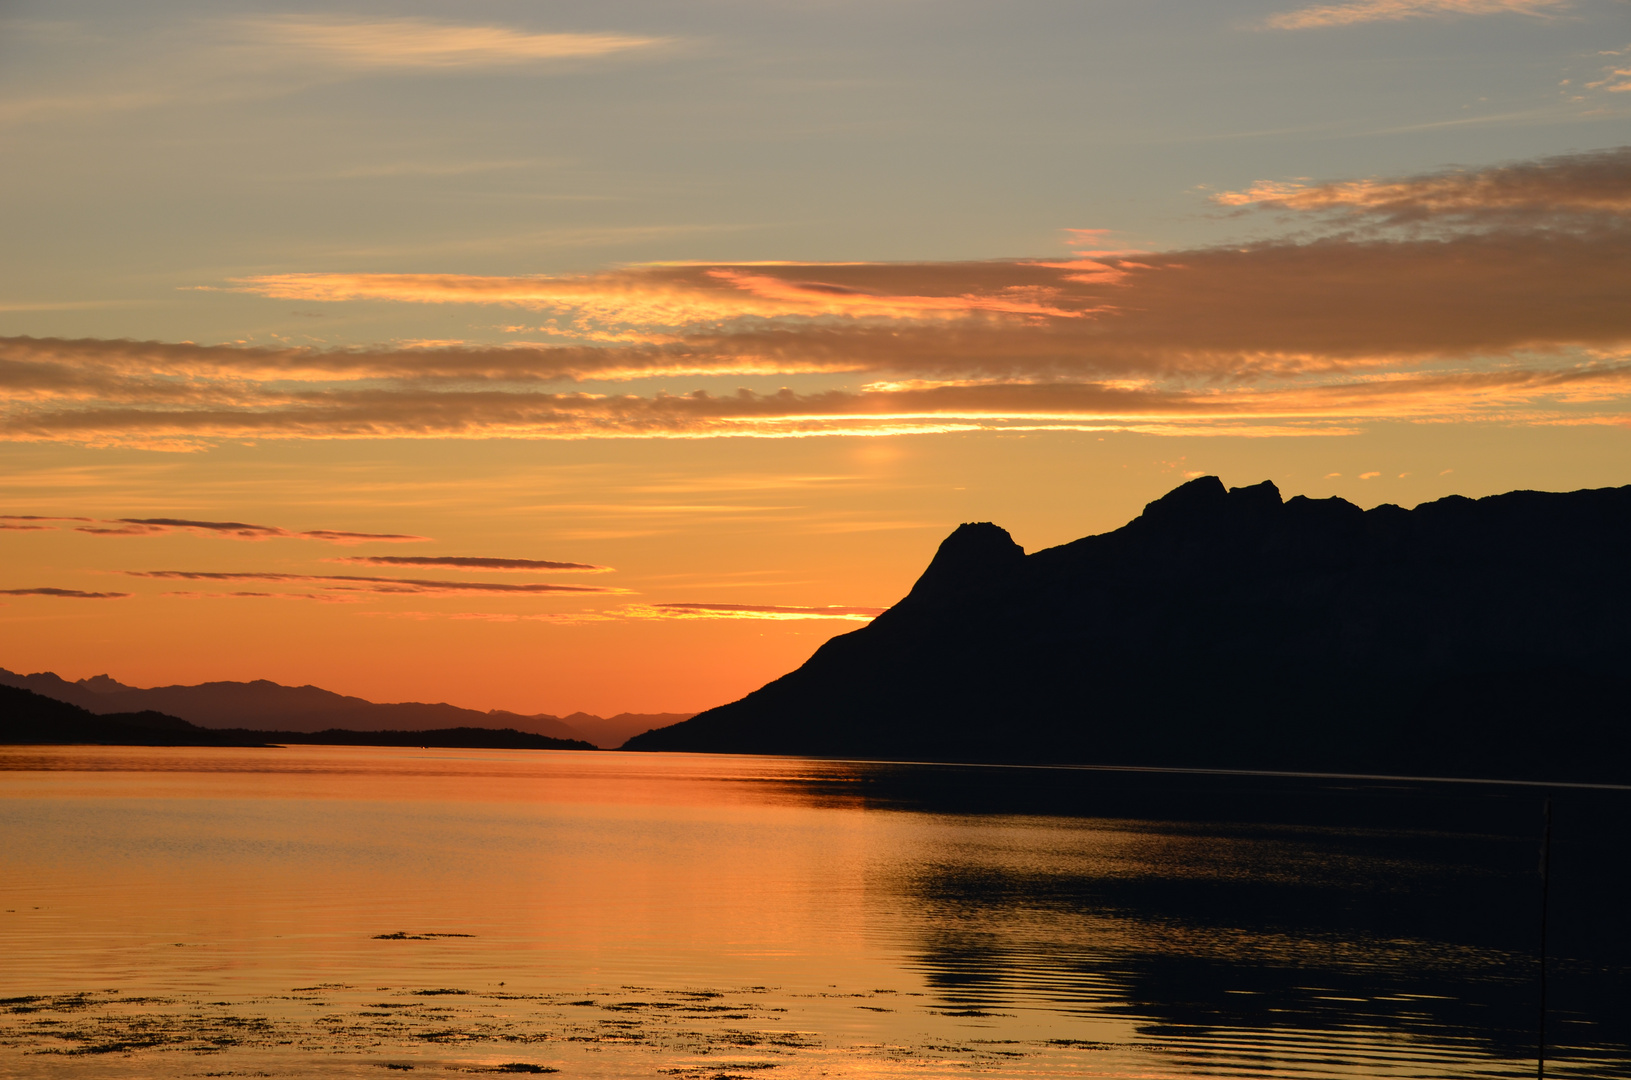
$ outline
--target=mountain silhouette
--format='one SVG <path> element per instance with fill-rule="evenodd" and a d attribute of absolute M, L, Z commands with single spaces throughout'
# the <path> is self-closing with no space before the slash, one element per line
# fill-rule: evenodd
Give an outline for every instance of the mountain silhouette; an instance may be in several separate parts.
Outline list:
<path fill-rule="evenodd" d="M 441 703 L 377 703 L 311 686 L 292 687 L 265 680 L 142 688 L 126 685 L 105 674 L 70 682 L 49 671 L 24 675 L 0 668 L 0 685 L 23 688 L 100 715 L 145 711 L 160 712 L 204 728 L 271 728 L 286 732 L 315 733 L 341 728 L 351 732 L 448 730 L 465 728 L 510 729 L 556 739 L 587 741 L 603 748 L 615 747 L 638 732 L 684 720 L 690 713 L 620 714 L 609 719 L 578 712 L 565 719 L 547 714 L 526 715 L 500 710 L 483 712 Z"/>
<path fill-rule="evenodd" d="M 180 719 L 151 711 L 97 715 L 75 705 L 12 686 L 0 685 L 0 744 L 49 744 L 94 743 L 121 745 L 185 746 L 206 745 L 265 745 L 263 740 L 244 741 L 237 732 L 205 731 Z"/>
<path fill-rule="evenodd" d="M 909 595 L 866 627 L 828 640 L 802 667 L 737 701 L 629 740 L 626 749 L 775 753 L 912 760 L 1030 762 L 1631 781 L 1631 487 L 1559 493 L 1520 491 L 1474 500 L 1455 495 L 1408 510 L 1389 504 L 1366 511 L 1341 499 L 1283 498 L 1272 483 L 1226 489 L 1217 477 L 1202 477 L 1171 491 L 1123 528 L 1028 555 L 994 523 L 963 524 L 947 538 Z"/>
<path fill-rule="evenodd" d="M 590 750 L 600 749 L 588 742 L 555 738 L 510 728 L 466 727 L 411 731 L 389 730 L 356 731 L 331 729 L 316 732 L 205 728 L 153 710 L 130 713 L 95 714 L 78 706 L 17 687 L 0 684 L 0 745 L 64 745 L 68 744 L 269 747 L 276 744 Z"/>

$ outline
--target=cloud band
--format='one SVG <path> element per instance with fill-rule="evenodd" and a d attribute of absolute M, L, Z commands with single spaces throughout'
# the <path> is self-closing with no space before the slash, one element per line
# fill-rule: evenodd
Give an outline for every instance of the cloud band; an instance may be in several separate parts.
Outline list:
<path fill-rule="evenodd" d="M 1269 181 L 1215 197 L 1231 213 L 1277 211 L 1326 231 L 1314 239 L 1159 253 L 1084 250 L 1068 258 L 951 263 L 729 264 L 638 266 L 583 276 L 478 278 L 463 275 L 295 274 L 247 279 L 238 286 L 269 297 L 490 305 L 539 311 L 542 343 L 405 349 L 277 349 L 93 340 L 0 339 L 0 438 L 185 448 L 227 438 L 534 438 L 776 436 L 1016 429 L 1269 432 L 1345 430 L 1363 420 L 1484 417 L 1527 422 L 1624 422 L 1631 342 L 1631 147 L 1470 171 L 1328 183 Z M 686 394 L 620 391 L 628 381 L 691 379 L 707 384 Z M 792 384 L 777 392 L 720 389 L 712 380 L 771 377 Z M 204 529 L 233 522 L 151 526 Z"/>

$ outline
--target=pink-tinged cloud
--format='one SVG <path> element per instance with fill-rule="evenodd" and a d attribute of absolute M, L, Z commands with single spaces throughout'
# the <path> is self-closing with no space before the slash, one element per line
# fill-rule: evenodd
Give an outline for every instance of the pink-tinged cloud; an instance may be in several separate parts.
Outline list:
<path fill-rule="evenodd" d="M 324 589 L 396 594 L 501 595 L 534 595 L 562 593 L 620 594 L 628 591 L 621 588 L 530 583 L 519 584 L 482 582 L 465 582 L 345 575 L 317 575 L 275 572 L 234 571 L 229 572 L 179 571 L 124 571 L 129 576 L 152 579 L 218 582 L 247 581 L 286 582 L 311 582 Z"/>
<path fill-rule="evenodd" d="M 675 618 L 788 620 L 833 619 L 848 621 L 869 621 L 887 609 L 880 608 L 831 605 L 825 606 L 759 605 L 691 603 L 665 603 L 649 605 L 629 605 L 622 610 L 630 618 Z"/>
<path fill-rule="evenodd" d="M 1266 21 L 1269 26 L 1279 29 L 1306 29 L 1385 21 L 1397 21 L 1436 16 L 1518 14 L 1533 16 L 1545 15 L 1569 6 L 1571 0 L 1347 0 L 1347 2 L 1319 4 L 1272 16 Z"/>
<path fill-rule="evenodd" d="M 108 599 L 127 598 L 132 594 L 120 592 L 109 592 L 87 591 L 50 587 L 0 589 L 0 595 L 19 596 L 35 596 L 80 599 Z"/>
<path fill-rule="evenodd" d="M 610 572 L 613 568 L 594 564 L 513 558 L 479 557 L 349 556 L 328 560 L 334 562 L 381 566 L 413 566 L 481 571 L 519 571 L 582 572 L 595 573 Z"/>

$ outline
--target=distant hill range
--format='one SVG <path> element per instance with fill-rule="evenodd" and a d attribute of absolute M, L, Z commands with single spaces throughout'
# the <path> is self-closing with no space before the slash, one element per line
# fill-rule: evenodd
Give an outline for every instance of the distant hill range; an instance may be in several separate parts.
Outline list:
<path fill-rule="evenodd" d="M 1228 489 L 1213 476 L 1179 486 L 1120 529 L 1028 555 L 994 523 L 964 524 L 948 537 L 908 596 L 865 628 L 829 640 L 802 667 L 741 699 L 631 740 L 627 749 L 781 753 L 940 761 L 1045 762 L 1631 782 L 1631 487 L 1552 493 L 1520 491 L 1476 500 L 1453 496 L 1407 510 L 1388 504 L 1366 511 L 1341 499 L 1283 498 L 1272 483 Z"/>
<path fill-rule="evenodd" d="M 22 688 L 0 685 L 0 745 L 104 744 L 109 745 L 270 747 L 280 744 L 300 744 L 575 750 L 592 751 L 598 749 L 587 742 L 554 738 L 518 730 L 467 727 L 406 732 L 329 730 L 316 732 L 203 728 L 158 712 L 94 714 L 75 705 L 44 696 Z"/>
<path fill-rule="evenodd" d="M 356 731 L 417 731 L 468 728 L 511 729 L 557 739 L 582 740 L 603 748 L 615 748 L 637 733 L 685 720 L 690 714 L 620 714 L 605 718 L 579 712 L 563 718 L 546 714 L 524 715 L 498 710 L 483 712 L 440 703 L 376 703 L 310 686 L 291 687 L 264 680 L 141 688 L 128 686 L 105 675 L 69 682 L 48 671 L 25 675 L 0 668 L 0 685 L 23 688 L 101 715 L 149 711 L 166 714 L 204 728 L 260 729 L 308 733 L 337 729 Z"/>

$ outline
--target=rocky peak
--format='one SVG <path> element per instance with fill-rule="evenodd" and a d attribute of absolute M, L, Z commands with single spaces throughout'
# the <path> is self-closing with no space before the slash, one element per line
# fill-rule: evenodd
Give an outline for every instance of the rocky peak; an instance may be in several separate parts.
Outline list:
<path fill-rule="evenodd" d="M 942 542 L 935 556 L 908 596 L 908 600 L 922 601 L 927 598 L 983 592 L 985 586 L 1004 580 L 1022 565 L 1025 558 L 1024 549 L 1013 540 L 1007 531 L 990 522 L 963 523 Z"/>

